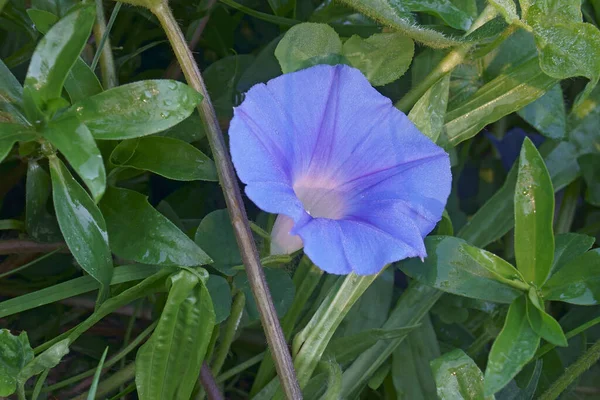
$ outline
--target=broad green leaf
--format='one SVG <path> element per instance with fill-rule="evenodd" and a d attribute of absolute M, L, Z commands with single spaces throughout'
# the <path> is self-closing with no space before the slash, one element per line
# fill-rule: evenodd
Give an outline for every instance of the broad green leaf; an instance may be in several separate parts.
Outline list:
<path fill-rule="evenodd" d="M 88 392 L 87 400 L 94 400 L 96 397 L 96 393 L 98 386 L 103 367 L 104 362 L 107 355 L 108 349 L 108 345 L 104 351 L 99 362 L 93 378 L 92 383 Z"/>
<path fill-rule="evenodd" d="M 183 400 L 189 399 L 199 376 L 200 370 L 212 333 L 215 322 L 215 316 L 210 295 L 204 284 L 208 274 L 204 270 L 202 281 L 197 275 L 186 270 L 182 270 L 170 277 L 171 285 L 166 303 L 157 326 L 150 339 L 138 351 L 136 359 L 136 383 L 138 394 L 141 400 L 160 400 L 164 399 Z"/>
<path fill-rule="evenodd" d="M 409 259 L 399 265 L 402 271 L 414 279 L 443 291 L 468 297 L 501 303 L 510 303 L 522 293 L 518 288 L 526 286 L 519 279 L 519 272 L 504 260 L 484 250 L 471 246 L 461 239 L 448 236 L 430 236 L 425 239 L 425 243 L 428 255 L 423 262 L 417 258 Z"/>
<path fill-rule="evenodd" d="M 542 158 L 535 146 L 527 137 L 522 145 L 514 200 L 515 214 L 515 254 L 517 267 L 527 282 L 541 287 L 548 277 L 552 266 L 554 251 L 553 219 L 554 215 L 554 192 L 550 176 Z"/>
<path fill-rule="evenodd" d="M 200 117 L 197 112 L 195 112 L 184 120 L 176 125 L 164 131 L 158 133 L 157 136 L 163 136 L 181 140 L 187 143 L 190 143 L 198 141 L 205 137 L 205 131 Z"/>
<path fill-rule="evenodd" d="M 522 117 L 527 122 L 545 136 L 552 139 L 564 139 L 566 132 L 566 114 L 563 95 L 560 85 L 557 84 L 551 89 L 538 99 L 518 111 L 518 115 Z"/>
<path fill-rule="evenodd" d="M 201 100 L 201 95 L 190 87 L 182 83 L 170 80 L 146 80 L 117 87 L 92 96 L 74 104 L 67 112 L 78 117 L 90 130 L 95 138 L 99 140 L 113 140 L 128 139 L 148 135 L 162 131 L 175 125 L 189 116 Z"/>
<path fill-rule="evenodd" d="M 350 63 L 354 67 L 360 70 L 367 78 L 372 85 L 377 86 L 381 86 L 394 81 L 401 77 L 408 69 L 411 63 L 414 53 L 414 42 L 408 37 L 398 33 L 379 33 L 364 39 L 357 35 L 354 35 L 344 42 L 342 49 L 342 54 Z"/>
<path fill-rule="evenodd" d="M 2 162 L 9 153 L 14 145 L 18 141 L 28 141 L 35 140 L 37 137 L 36 131 L 31 128 L 20 124 L 12 123 L 0 123 L 0 162 Z"/>
<path fill-rule="evenodd" d="M 45 112 L 50 102 L 60 98 L 62 89 L 66 78 L 71 68 L 79 56 L 90 34 L 95 18 L 95 6 L 84 6 L 75 10 L 56 23 L 40 41 L 31 59 L 24 86 L 24 94 L 26 109 L 29 118 L 33 120 L 40 117 L 39 112 Z"/>
<path fill-rule="evenodd" d="M 295 288 L 292 280 L 288 273 L 282 269 L 264 269 L 266 279 L 273 301 L 276 310 L 279 317 L 283 317 L 291 305 L 295 294 Z M 245 272 L 239 272 L 234 279 L 234 283 L 238 290 L 242 290 L 246 297 L 246 302 L 245 306 L 248 315 L 251 320 L 258 320 L 260 316 L 254 298 L 247 276 Z"/>
<path fill-rule="evenodd" d="M 556 84 L 557 80 L 548 76 L 540 69 L 537 59 L 530 60 L 502 74 L 482 87 L 472 96 L 464 102 L 448 112 L 446 116 L 445 130 L 451 145 L 455 146 L 461 142 L 474 136 L 487 125 L 494 122 L 507 115 L 520 109 L 540 97 L 548 90 Z"/>
<path fill-rule="evenodd" d="M 64 16 L 69 12 L 72 7 L 76 6 L 79 2 L 76 0 L 32 0 L 31 5 L 32 9 L 41 10 L 46 11 L 58 16 Z"/>
<path fill-rule="evenodd" d="M 27 233 L 34 239 L 43 242 L 58 241 L 62 239 L 56 218 L 48 212 L 48 201 L 51 195 L 51 180 L 50 176 L 34 159 L 30 159 L 28 165 L 26 184 L 26 200 L 25 204 L 26 208 L 26 218 L 25 220 Z"/>
<path fill-rule="evenodd" d="M 314 23 L 303 23 L 294 26 L 288 30 L 275 49 L 275 55 L 284 73 L 292 72 L 319 64 L 338 64 L 341 58 L 342 48 L 342 43 L 338 35 L 333 28 L 326 24 Z"/>
<path fill-rule="evenodd" d="M 87 193 L 72 176 L 67 168 L 56 156 L 51 156 L 50 165 L 53 193 L 54 206 L 61 231 L 68 246 L 75 259 L 82 268 L 100 283 L 100 302 L 108 297 L 113 270 L 112 257 L 109 246 L 105 220 L 101 212 Z"/>
<path fill-rule="evenodd" d="M 18 375 L 17 378 L 19 385 L 24 385 L 28 379 L 43 372 L 45 370 L 55 367 L 65 355 L 69 353 L 69 346 L 70 342 L 69 339 L 65 339 L 58 342 L 27 363 L 21 370 Z"/>
<path fill-rule="evenodd" d="M 210 258 L 194 242 L 170 221 L 148 203 L 146 196 L 131 190 L 109 187 L 99 205 L 106 220 L 110 240 L 111 250 L 121 258 L 147 264 L 167 266 L 195 266 L 210 263 Z"/>
<path fill-rule="evenodd" d="M 443 33 L 417 25 L 414 20 L 407 11 L 398 8 L 400 3 L 387 0 L 340 0 L 341 3 L 357 10 L 372 19 L 425 45 L 436 48 L 444 48 L 459 45 L 464 42 L 459 39 L 444 35 Z"/>
<path fill-rule="evenodd" d="M 90 276 L 83 276 L 30 293 L 4 301 L 0 305 L 0 318 L 8 316 L 48 304 L 93 291 L 99 289 L 99 284 L 95 279 Z M 123 283 L 144 279 L 158 272 L 161 267 L 147 265 L 138 264 L 134 265 L 115 267 L 111 283 L 111 285 L 117 285 Z"/>
<path fill-rule="evenodd" d="M 555 237 L 555 249 L 553 265 L 551 271 L 551 275 L 557 272 L 574 259 L 589 250 L 593 245 L 595 241 L 595 238 L 590 236 L 574 233 L 563 233 L 565 234 L 560 234 Z"/>
<path fill-rule="evenodd" d="M 368 349 L 379 341 L 395 339 L 405 336 L 418 326 L 411 326 L 409 327 L 392 329 L 388 330 L 379 328 L 366 330 L 362 332 L 332 340 L 327 347 L 326 353 L 332 356 L 336 361 L 342 365 L 351 362 L 355 360 L 357 356 Z"/>
<path fill-rule="evenodd" d="M 582 174 L 587 186 L 586 195 L 585 197 L 587 202 L 595 206 L 600 206 L 600 154 L 596 153 L 583 154 L 578 159 Z"/>
<path fill-rule="evenodd" d="M 102 157 L 93 137 L 88 128 L 74 116 L 67 117 L 51 121 L 42 132 L 42 136 L 55 146 L 61 152 L 89 189 L 95 202 L 98 202 L 104 193 L 106 186 L 106 174 Z"/>
<path fill-rule="evenodd" d="M 438 17 L 451 27 L 457 29 L 467 31 L 471 26 L 473 21 L 470 16 L 455 6 L 451 0 L 402 0 L 400 3 L 408 10 L 414 12 L 423 12 Z"/>
<path fill-rule="evenodd" d="M 114 149 L 111 155 L 111 162 L 116 165 L 130 167 L 141 170 L 147 170 L 170 179 L 183 181 L 200 180 L 217 181 L 215 165 L 211 159 L 195 147 L 181 140 L 165 137 L 151 136 L 123 141 Z"/>
<path fill-rule="evenodd" d="M 214 308 L 215 316 L 215 324 L 219 324 L 227 319 L 230 315 L 232 303 L 232 295 L 230 286 L 226 279 L 221 276 L 211 274 L 206 284 L 206 288 L 210 294 Z"/>
<path fill-rule="evenodd" d="M 396 348 L 392 355 L 392 370 L 391 370 L 393 385 L 397 394 L 397 398 L 415 400 L 427 400 L 435 398 L 436 390 L 434 378 L 430 366 L 430 362 L 434 359 L 440 356 L 439 344 L 434 330 L 429 318 L 425 316 L 422 321 L 421 325 L 409 334 L 405 340 Z"/>
<path fill-rule="evenodd" d="M 25 331 L 21 332 L 19 336 L 13 336 L 7 328 L 0 330 L 0 396 L 7 397 L 15 392 L 17 388 L 17 378 L 19 373 L 23 368 L 27 364 L 33 359 L 34 355 L 33 351 L 29 343 L 28 337 Z"/>
<path fill-rule="evenodd" d="M 483 375 L 476 363 L 463 351 L 459 349 L 455 349 L 437 358 L 430 363 L 435 380 L 437 389 L 437 395 L 440 400 L 455 400 L 459 399 L 470 400 L 493 400 L 493 396 L 484 396 Z"/>
<path fill-rule="evenodd" d="M 432 141 L 436 142 L 442 132 L 448 102 L 450 79 L 450 75 L 448 74 L 442 78 L 431 87 L 427 91 L 412 108 L 408 116 L 422 133 L 429 137 Z"/>
<path fill-rule="evenodd" d="M 566 264 L 547 281 L 543 288 L 543 298 L 547 300 L 564 301 L 572 304 L 587 305 L 594 305 L 600 303 L 600 249 L 593 249 L 578 257 Z"/>
<path fill-rule="evenodd" d="M 559 323 L 544 310 L 544 304 L 539 298 L 534 288 L 530 288 L 527 298 L 527 316 L 531 327 L 540 337 L 553 344 L 559 346 L 567 347 L 568 345 L 567 340 Z"/>
<path fill-rule="evenodd" d="M 201 248 L 206 249 L 207 254 L 212 258 L 213 262 L 212 266 L 225 275 L 232 276 L 239 272 L 232 267 L 242 265 L 242 261 L 241 257 L 234 234 L 232 225 L 227 210 L 217 210 L 210 213 L 203 218 L 195 234 L 195 241 Z"/>
<path fill-rule="evenodd" d="M 532 329 L 527 318 L 526 303 L 525 296 L 521 296 L 512 303 L 509 309 L 504 326 L 491 348 L 485 373 L 484 384 L 485 389 L 484 395 L 491 395 L 497 392 L 510 382 L 510 381 L 530 360 L 534 355 L 539 345 L 540 338 Z"/>
<path fill-rule="evenodd" d="M 489 0 L 490 4 L 495 7 L 498 12 L 503 16 L 508 24 L 512 24 L 514 21 L 518 21 L 519 18 L 514 0 Z"/>

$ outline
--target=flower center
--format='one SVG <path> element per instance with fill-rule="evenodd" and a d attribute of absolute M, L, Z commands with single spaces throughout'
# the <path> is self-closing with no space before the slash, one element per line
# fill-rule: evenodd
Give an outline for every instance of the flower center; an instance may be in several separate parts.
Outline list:
<path fill-rule="evenodd" d="M 326 180 L 312 179 L 305 177 L 298 180 L 293 186 L 294 191 L 299 200 L 301 201 L 306 212 L 314 218 L 342 219 L 345 210 L 343 198 L 335 182 Z"/>

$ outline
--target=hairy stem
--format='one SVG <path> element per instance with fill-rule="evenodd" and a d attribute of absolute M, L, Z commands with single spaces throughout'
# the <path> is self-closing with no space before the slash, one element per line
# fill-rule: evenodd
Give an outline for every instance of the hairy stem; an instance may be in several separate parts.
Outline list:
<path fill-rule="evenodd" d="M 290 399 L 298 399 L 302 398 L 291 358 L 264 275 L 255 243 L 253 238 L 237 181 L 233 168 L 216 115 L 202 77 L 183 35 L 172 13 L 167 4 L 162 2 L 150 10 L 156 15 L 166 33 L 176 55 L 188 84 L 202 94 L 204 99 L 198 107 L 215 161 L 220 184 L 221 184 L 236 238 L 260 315 L 262 323 L 270 349 L 274 357 L 276 368 L 286 395 Z"/>

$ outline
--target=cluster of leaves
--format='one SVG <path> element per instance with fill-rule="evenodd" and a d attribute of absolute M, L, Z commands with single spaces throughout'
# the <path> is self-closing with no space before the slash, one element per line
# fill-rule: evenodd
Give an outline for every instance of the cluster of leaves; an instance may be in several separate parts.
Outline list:
<path fill-rule="evenodd" d="M 347 64 L 357 68 L 428 136 L 450 152 L 455 184 L 443 219 L 426 242 L 428 258 L 405 260 L 366 280 L 323 275 L 306 257 L 269 257 L 269 234 L 274 217 L 248 207 L 269 286 L 287 340 L 293 340 L 295 361 L 306 398 L 501 399 L 555 398 L 561 391 L 581 386 L 594 397 L 600 367 L 580 376 L 566 368 L 584 353 L 588 360 L 600 355 L 588 352 L 588 342 L 599 340 L 600 303 L 600 252 L 592 247 L 600 233 L 600 110 L 600 3 L 594 0 L 489 0 L 375 0 L 234 2 L 192 2 L 181 0 L 170 3 L 190 41 L 197 42 L 197 57 L 221 126 L 226 127 L 236 104 L 253 84 L 317 64 Z M 95 24 L 103 3 L 71 0 L 0 1 L 0 255 L 7 255 L 0 264 L 0 328 L 0 372 L 0 395 L 35 399 L 47 396 L 89 398 L 121 397 L 135 391 L 140 399 L 185 399 L 205 397 L 197 378 L 205 361 L 229 398 L 277 398 L 275 369 L 262 339 L 257 310 L 234 237 L 196 105 L 207 100 L 176 78 L 172 51 L 156 18 L 143 8 L 105 2 L 112 14 L 107 31 Z M 110 43 L 115 63 L 101 56 L 103 43 Z"/>

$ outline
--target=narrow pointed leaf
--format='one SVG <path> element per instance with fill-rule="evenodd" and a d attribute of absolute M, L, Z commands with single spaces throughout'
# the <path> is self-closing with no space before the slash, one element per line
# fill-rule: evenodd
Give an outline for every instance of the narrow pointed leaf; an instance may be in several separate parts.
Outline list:
<path fill-rule="evenodd" d="M 176 226 L 148 203 L 146 196 L 134 191 L 110 187 L 106 192 L 99 205 L 106 220 L 112 249 L 115 254 L 122 258 L 148 264 L 167 266 L 194 266 L 206 264 L 211 262 L 210 257 Z"/>
<path fill-rule="evenodd" d="M 37 136 L 34 130 L 24 125 L 13 123 L 0 123 L 0 162 L 2 162 L 9 153 L 14 145 L 18 141 L 28 141 L 35 140 Z"/>
<path fill-rule="evenodd" d="M 27 122 L 25 118 L 21 112 L 22 104 L 23 89 L 21 85 L 1 59 L 0 62 L 0 123 L 15 123 L 26 124 Z"/>
<path fill-rule="evenodd" d="M 513 378 L 534 355 L 539 345 L 540 337 L 532 329 L 527 318 L 526 303 L 525 296 L 521 296 L 512 303 L 509 309 L 504 326 L 494 343 L 490 352 L 484 379 L 485 395 L 491 395 L 497 392 L 510 382 Z"/>
<path fill-rule="evenodd" d="M 65 240 L 74 257 L 80 266 L 101 284 L 100 299 L 104 299 L 108 296 L 113 270 L 112 258 L 109 246 L 106 225 L 102 214 L 88 194 L 71 175 L 60 159 L 55 156 L 50 158 L 50 164 L 54 204 L 59 225 Z"/>
<path fill-rule="evenodd" d="M 591 248 L 595 242 L 596 238 L 589 236 L 576 233 L 563 233 L 565 234 L 560 234 L 555 237 L 555 251 L 551 275 L 552 274 L 556 273 L 571 261 L 577 257 L 583 254 Z"/>
<path fill-rule="evenodd" d="M 550 176 L 542 158 L 535 146 L 527 137 L 522 145 L 514 200 L 515 212 L 515 255 L 518 269 L 523 275 L 526 281 L 541 287 L 549 275 L 553 260 L 554 250 L 553 220 L 554 216 L 554 192 Z"/>
<path fill-rule="evenodd" d="M 544 299 L 551 300 L 562 301 L 574 304 L 585 305 L 594 305 L 600 303 L 600 249 L 593 249 L 567 263 L 547 281 L 543 288 L 543 295 Z"/>
<path fill-rule="evenodd" d="M 542 96 L 538 99 L 518 111 L 518 115 L 522 117 L 527 122 L 545 136 L 552 139 L 563 139 L 566 134 L 566 113 L 563 94 L 561 87 L 557 84 Z"/>
<path fill-rule="evenodd" d="M 108 347 L 106 347 L 99 362 L 93 378 L 92 383 L 88 392 L 87 400 L 94 400 L 96 397 L 96 393 L 98 386 L 104 362 L 107 355 L 108 349 Z"/>
<path fill-rule="evenodd" d="M 147 80 L 124 85 L 105 91 L 74 104 L 66 113 L 76 116 L 88 127 L 96 139 L 107 140 L 127 139 L 144 136 L 159 132 L 169 128 L 186 119 L 192 112 L 201 99 L 201 95 L 190 87 L 180 82 L 169 80 Z"/>
<path fill-rule="evenodd" d="M 559 323 L 543 309 L 543 304 L 536 293 L 534 288 L 531 288 L 528 294 L 527 301 L 527 315 L 532 329 L 540 336 L 547 341 L 558 346 L 568 347 L 567 340 Z"/>
<path fill-rule="evenodd" d="M 95 7 L 87 5 L 79 8 L 65 16 L 52 27 L 39 43 L 31 59 L 24 86 L 25 99 L 29 118 L 35 118 L 40 115 L 31 114 L 37 109 L 43 112 L 49 101 L 60 98 L 61 92 L 66 78 L 71 68 L 79 56 L 89 36 L 95 20 Z"/>
<path fill-rule="evenodd" d="M 216 169 L 213 161 L 207 156 L 195 147 L 179 139 L 164 137 L 152 136 L 150 137 L 138 138 L 121 142 L 115 149 L 111 155 L 111 160 L 115 165 L 131 167 L 137 169 L 150 171 L 170 179 L 185 181 L 200 180 L 217 181 Z"/>
<path fill-rule="evenodd" d="M 89 189 L 95 202 L 97 202 L 102 196 L 106 187 L 106 175 L 102 157 L 93 137 L 87 127 L 76 118 L 72 116 L 51 121 L 41 134 L 61 152 Z"/>
<path fill-rule="evenodd" d="M 48 201 L 51 195 L 51 179 L 49 174 L 40 166 L 36 160 L 31 159 L 28 164 L 26 183 L 26 216 L 25 221 L 27 233 L 34 239 L 43 242 L 58 241 L 62 239 L 56 218 L 48 212 Z"/>
<path fill-rule="evenodd" d="M 433 85 L 427 91 L 417 102 L 411 110 L 408 116 L 422 133 L 429 137 L 432 141 L 436 142 L 442 132 L 444 124 L 444 120 L 447 108 L 450 84 L 450 75 L 448 74 Z"/>

